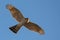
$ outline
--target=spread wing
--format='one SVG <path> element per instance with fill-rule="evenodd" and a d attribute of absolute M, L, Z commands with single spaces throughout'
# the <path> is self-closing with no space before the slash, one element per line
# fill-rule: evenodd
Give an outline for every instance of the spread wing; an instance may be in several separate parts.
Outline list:
<path fill-rule="evenodd" d="M 19 22 L 21 22 L 24 18 L 24 17 L 20 11 L 18 9 L 13 6 L 9 4 L 5 7 L 7 7 L 7 9 L 9 9 L 13 17 Z"/>
<path fill-rule="evenodd" d="M 13 6 L 9 4 L 5 7 L 7 7 L 7 10 L 8 8 L 14 18 L 19 22 L 20 22 L 20 23 L 9 28 L 9 29 L 15 33 L 19 32 L 18 31 L 22 26 L 25 22 L 25 19 L 21 12 L 16 8 Z"/>
<path fill-rule="evenodd" d="M 24 26 L 30 30 L 33 31 L 37 32 L 41 34 L 44 34 L 44 30 L 36 24 L 31 22 L 27 23 L 25 23 Z"/>

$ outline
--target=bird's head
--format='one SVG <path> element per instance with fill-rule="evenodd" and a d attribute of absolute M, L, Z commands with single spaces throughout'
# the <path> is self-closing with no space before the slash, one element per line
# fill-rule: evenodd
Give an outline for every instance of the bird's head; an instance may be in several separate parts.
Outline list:
<path fill-rule="evenodd" d="M 27 24 L 28 22 L 29 24 L 29 18 L 25 18 Z"/>

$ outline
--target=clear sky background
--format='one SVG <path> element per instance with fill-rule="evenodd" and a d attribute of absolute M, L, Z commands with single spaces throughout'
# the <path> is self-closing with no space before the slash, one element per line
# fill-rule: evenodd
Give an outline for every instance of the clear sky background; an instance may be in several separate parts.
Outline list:
<path fill-rule="evenodd" d="M 0 0 L 0 40 L 60 40 L 60 0 Z M 17 24 L 19 23 L 12 17 L 10 12 L 8 12 L 10 11 L 6 9 L 6 5 L 9 4 L 10 4 L 14 6 L 20 10 L 21 10 L 22 14 L 26 17 L 28 17 L 30 20 L 31 21 L 37 24 L 42 27 L 45 31 L 45 34 L 43 35 L 41 35 L 35 32 L 33 32 L 29 30 L 23 26 L 18 32 L 19 33 L 15 34 L 9 30 L 9 26 L 10 27 Z"/>

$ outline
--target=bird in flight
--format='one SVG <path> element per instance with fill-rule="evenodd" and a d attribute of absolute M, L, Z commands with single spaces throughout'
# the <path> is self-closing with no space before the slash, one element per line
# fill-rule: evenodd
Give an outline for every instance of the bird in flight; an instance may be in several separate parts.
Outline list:
<path fill-rule="evenodd" d="M 15 7 L 10 4 L 6 5 L 6 7 L 11 13 L 14 19 L 15 18 L 19 23 L 11 27 L 8 28 L 14 33 L 17 33 L 22 26 L 23 26 L 32 31 L 36 32 L 40 34 L 44 34 L 44 31 L 41 27 L 34 23 L 30 21 L 29 22 L 29 18 L 25 18 L 19 10 Z"/>

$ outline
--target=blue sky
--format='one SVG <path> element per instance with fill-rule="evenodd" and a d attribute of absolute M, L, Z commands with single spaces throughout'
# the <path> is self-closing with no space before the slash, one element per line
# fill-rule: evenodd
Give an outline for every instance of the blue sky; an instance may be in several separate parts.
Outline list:
<path fill-rule="evenodd" d="M 60 30 L 59 32 L 60 28 L 60 0 L 0 0 L 0 40 L 60 40 Z M 6 9 L 6 5 L 9 4 L 10 4 L 14 6 L 20 10 L 21 10 L 21 11 L 24 16 L 29 18 L 30 20 L 31 21 L 37 24 L 42 27 L 45 31 L 45 34 L 43 35 L 41 35 L 35 32 L 33 32 L 29 30 L 23 26 L 19 31 L 17 34 L 15 34 L 9 30 L 9 26 L 10 27 L 14 25 L 19 23 L 12 17 L 10 12 L 8 12 L 10 11 Z"/>

